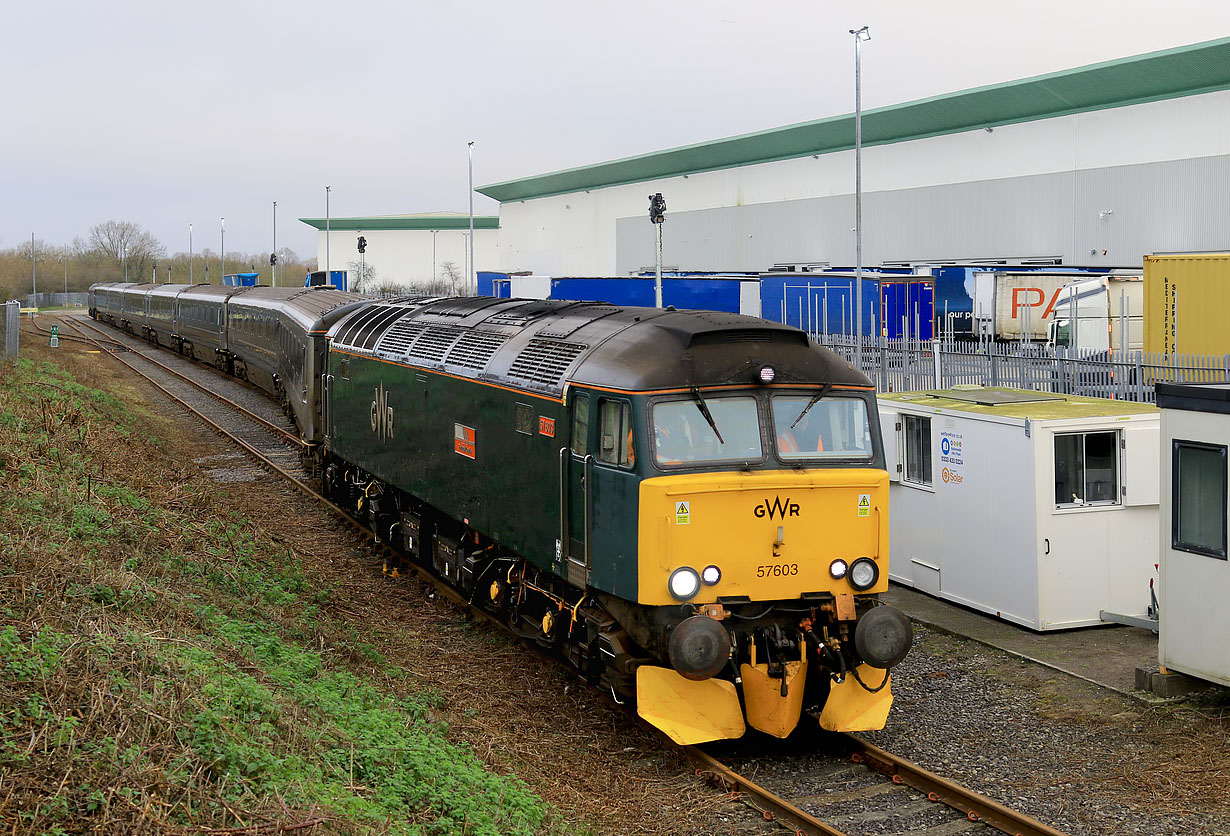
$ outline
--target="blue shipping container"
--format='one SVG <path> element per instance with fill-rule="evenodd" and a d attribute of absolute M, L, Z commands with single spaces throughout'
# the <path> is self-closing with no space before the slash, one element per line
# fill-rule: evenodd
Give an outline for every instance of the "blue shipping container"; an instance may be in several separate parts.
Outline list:
<path fill-rule="evenodd" d="M 227 274 L 223 275 L 222 282 L 224 286 L 253 286 L 257 285 L 259 277 L 259 273 L 255 272 L 242 272 L 244 273 Z"/>
<path fill-rule="evenodd" d="M 858 333 L 853 313 L 856 305 L 855 278 L 851 275 L 820 273 L 770 273 L 761 275 L 761 314 L 764 318 L 790 325 L 812 333 L 850 334 Z M 879 281 L 875 278 L 868 278 L 865 273 L 863 280 L 863 333 L 869 335 L 874 335 L 879 305 Z"/>
<path fill-rule="evenodd" d="M 551 299 L 582 301 L 604 301 L 615 305 L 653 307 L 655 300 L 655 283 L 653 278 L 627 277 L 610 278 L 558 278 L 551 281 Z M 740 313 L 741 287 L 745 282 L 735 279 L 679 278 L 663 277 L 663 305 L 692 310 L 710 310 Z"/>

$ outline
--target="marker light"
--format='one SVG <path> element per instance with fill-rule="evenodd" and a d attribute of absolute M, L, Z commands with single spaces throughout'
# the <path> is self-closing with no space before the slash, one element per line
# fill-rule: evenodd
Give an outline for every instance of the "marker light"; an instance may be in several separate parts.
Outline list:
<path fill-rule="evenodd" d="M 700 591 L 701 579 L 695 570 L 689 567 L 680 567 L 672 572 L 668 580 L 668 588 L 673 597 L 681 601 L 685 601 L 691 599 Z"/>
<path fill-rule="evenodd" d="M 710 565 L 705 567 L 702 571 L 701 577 L 704 583 L 711 586 L 715 585 L 720 581 L 722 574 L 720 568 L 715 565 Z"/>
<path fill-rule="evenodd" d="M 775 369 L 771 366 L 765 365 L 759 371 L 759 381 L 766 384 L 772 383 L 775 378 Z"/>
<path fill-rule="evenodd" d="M 851 564 L 849 574 L 849 581 L 856 590 L 862 591 L 870 588 L 875 585 L 878 580 L 879 570 L 877 564 L 868 557 L 860 557 Z"/>
<path fill-rule="evenodd" d="M 845 560 L 837 559 L 830 564 L 829 571 L 832 578 L 839 580 L 846 576 L 849 567 Z"/>

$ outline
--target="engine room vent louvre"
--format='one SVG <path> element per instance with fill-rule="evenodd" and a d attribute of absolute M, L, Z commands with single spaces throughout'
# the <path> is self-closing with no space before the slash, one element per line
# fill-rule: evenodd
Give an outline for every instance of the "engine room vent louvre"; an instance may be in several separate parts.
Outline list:
<path fill-rule="evenodd" d="M 428 325 L 422 332 L 408 352 L 414 360 L 440 363 L 455 344 L 468 330 L 454 326 L 440 325 Z"/>
<path fill-rule="evenodd" d="M 530 340 L 529 344 L 518 356 L 511 366 L 508 373 L 509 377 L 553 387 L 562 383 L 564 374 L 579 355 L 587 349 L 587 345 L 535 338 Z"/>
<path fill-rule="evenodd" d="M 445 359 L 445 363 L 475 370 L 483 370 L 492 356 L 509 339 L 505 335 L 487 332 L 467 331 L 452 347 Z"/>
<path fill-rule="evenodd" d="M 407 320 L 403 319 L 393 324 L 384 334 L 376 348 L 381 352 L 385 352 L 399 356 L 408 353 L 410 348 L 426 326 L 422 323 L 415 320 Z"/>

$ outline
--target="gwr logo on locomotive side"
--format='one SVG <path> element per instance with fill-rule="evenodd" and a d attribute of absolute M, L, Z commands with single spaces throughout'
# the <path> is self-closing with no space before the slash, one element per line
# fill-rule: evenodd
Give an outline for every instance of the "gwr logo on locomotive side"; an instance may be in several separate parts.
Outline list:
<path fill-rule="evenodd" d="M 393 408 L 388 402 L 388 394 L 381 383 L 375 390 L 375 397 L 371 405 L 370 423 L 372 431 L 377 434 L 378 439 L 384 441 L 392 438 L 394 429 Z"/>
<path fill-rule="evenodd" d="M 774 497 L 772 501 L 767 499 L 754 508 L 754 515 L 758 518 L 762 518 L 767 515 L 769 519 L 782 518 L 789 516 L 800 516 L 800 505 L 796 503 L 790 503 L 788 496 L 783 503 L 780 497 Z"/>

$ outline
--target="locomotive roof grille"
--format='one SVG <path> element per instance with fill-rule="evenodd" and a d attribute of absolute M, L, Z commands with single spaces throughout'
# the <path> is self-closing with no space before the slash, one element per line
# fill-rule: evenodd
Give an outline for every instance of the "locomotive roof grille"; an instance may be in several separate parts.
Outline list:
<path fill-rule="evenodd" d="M 443 362 L 445 356 L 462 335 L 466 333 L 466 329 L 445 325 L 429 325 L 422 330 L 408 353 L 417 359 L 433 362 Z"/>
<path fill-rule="evenodd" d="M 446 358 L 446 363 L 475 370 L 484 370 L 490 359 L 509 338 L 505 335 L 489 332 L 471 331 L 464 334 L 453 346 Z"/>
<path fill-rule="evenodd" d="M 393 324 L 385 333 L 378 345 L 380 351 L 395 354 L 406 354 L 417 339 L 426 326 L 418 321 L 402 319 Z"/>
<path fill-rule="evenodd" d="M 558 386 L 562 383 L 564 375 L 573 362 L 588 346 L 581 344 L 535 338 L 530 340 L 528 345 L 518 356 L 509 369 L 509 377 L 550 387 Z"/>

